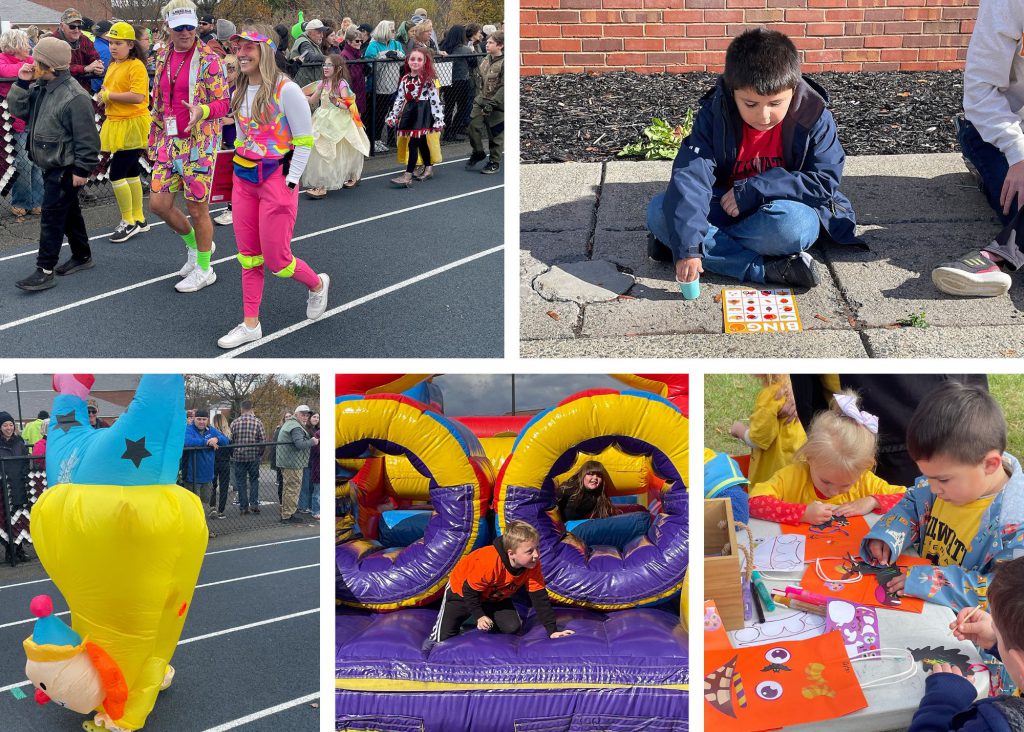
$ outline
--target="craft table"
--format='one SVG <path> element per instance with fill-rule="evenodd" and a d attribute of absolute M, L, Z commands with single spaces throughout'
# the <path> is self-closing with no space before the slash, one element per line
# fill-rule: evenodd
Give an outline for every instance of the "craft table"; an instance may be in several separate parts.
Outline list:
<path fill-rule="evenodd" d="M 959 649 L 974 663 L 982 663 L 977 650 L 970 642 L 957 640 L 947 628 L 956 617 L 950 608 L 927 602 L 921 614 L 877 608 L 880 641 L 883 648 L 907 648 L 942 647 Z M 828 721 L 829 732 L 868 732 L 904 728 L 909 725 L 924 693 L 926 675 L 919 663 L 915 676 L 906 681 L 863 690 L 869 706 L 857 712 Z M 902 660 L 885 660 L 857 662 L 854 667 L 862 683 L 894 673 L 907 667 Z M 771 571 L 764 581 L 770 590 L 783 590 L 788 585 L 798 585 L 803 573 Z M 777 523 L 751 519 L 749 525 L 756 540 L 779 535 L 781 531 Z M 988 696 L 989 690 L 988 673 L 976 673 L 975 682 L 980 697 Z M 783 606 L 773 612 L 765 612 L 766 620 L 783 617 L 794 612 Z M 822 730 L 822 722 L 786 728 L 801 731 Z M 864 517 L 871 526 L 881 517 L 876 514 L 870 514 Z M 737 645 L 736 631 L 728 633 L 733 644 Z M 739 533 L 738 538 L 742 545 L 746 543 L 745 533 Z M 756 618 L 746 623 L 748 629 L 756 623 Z"/>

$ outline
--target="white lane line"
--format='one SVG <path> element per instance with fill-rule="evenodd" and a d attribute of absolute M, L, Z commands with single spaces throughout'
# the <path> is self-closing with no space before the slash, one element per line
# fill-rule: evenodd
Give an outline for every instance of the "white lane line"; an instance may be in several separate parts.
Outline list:
<path fill-rule="evenodd" d="M 319 608 L 299 612 L 273 618 L 206 634 L 178 641 L 178 646 L 198 641 L 221 636 L 266 625 L 312 614 L 319 613 Z M 0 687 L 0 694 L 15 688 L 31 685 L 29 680 Z"/>
<path fill-rule="evenodd" d="M 224 732 L 281 712 L 299 705 L 311 702 L 319 698 L 320 693 L 315 693 L 309 695 L 276 705 L 253 713 L 241 718 L 224 723 L 215 727 L 209 728 L 203 732 Z"/>
<path fill-rule="evenodd" d="M 166 275 L 153 278 L 61 306 L 0 325 L 0 332 L 86 305 L 165 280 L 177 278 L 177 271 Z M 404 214 L 419 209 L 494 190 L 505 187 L 500 185 L 440 199 L 352 222 L 293 238 L 292 243 L 354 226 Z M 234 255 L 210 261 L 212 265 L 236 259 Z"/>
<path fill-rule="evenodd" d="M 479 252 L 413 277 L 394 284 L 334 308 L 327 311 L 317 320 L 305 320 L 265 336 L 259 340 L 229 351 L 216 358 L 222 359 L 231 358 L 260 347 L 280 338 L 305 328 L 341 313 L 435 276 L 491 254 L 504 251 L 504 245 L 498 245 L 487 250 Z"/>
<path fill-rule="evenodd" d="M 290 543 L 304 541 L 314 541 L 320 538 L 317 536 L 309 537 L 252 545 L 243 546 L 234 548 L 207 552 L 204 556 L 210 556 L 219 554 L 230 553 L 252 549 L 275 546 Z M 0 591 L 7 589 L 41 583 L 52 582 L 49 578 L 42 579 L 0 586 Z"/>
<path fill-rule="evenodd" d="M 197 585 L 196 588 L 209 587 L 257 578 L 275 575 L 288 572 L 306 569 L 319 567 L 319 562 L 317 563 L 299 566 L 276 570 L 234 578 Z"/>
<path fill-rule="evenodd" d="M 391 176 L 404 172 L 404 168 L 393 171 L 364 177 L 359 180 L 372 180 Z M 37 250 L 31 250 L 26 252 L 0 257 L 0 262 L 11 260 L 18 258 L 37 254 Z M 89 237 L 88 242 L 109 238 L 114 232 L 109 232 L 91 237 Z M 439 163 L 435 166 L 438 167 L 468 160 L 468 157 L 465 157 Z M 211 215 L 227 210 L 227 206 L 209 210 Z M 159 226 L 167 224 L 163 220 L 159 220 L 150 224 L 151 227 Z M 65 241 L 62 248 L 70 245 Z"/>
<path fill-rule="evenodd" d="M 199 584 L 196 585 L 196 589 L 205 588 L 263 577 L 300 570 L 319 567 L 319 563 L 292 567 L 260 573 L 231 578 L 223 580 Z M 35 617 L 27 619 L 0 624 L 0 629 L 26 624 L 34 622 L 36 618 Z M 53 613 L 57 616 L 69 615 L 71 611 L 64 611 L 59 613 Z"/>
<path fill-rule="evenodd" d="M 231 627 L 226 629 L 186 639 L 180 640 L 178 646 L 203 640 L 226 635 L 262 626 L 312 614 L 318 614 L 320 611 L 319 607 L 308 610 L 294 613 L 244 625 Z"/>

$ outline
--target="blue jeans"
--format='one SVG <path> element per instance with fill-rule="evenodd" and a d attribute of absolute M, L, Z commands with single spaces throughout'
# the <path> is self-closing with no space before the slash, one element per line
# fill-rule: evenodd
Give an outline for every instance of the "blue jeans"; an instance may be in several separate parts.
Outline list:
<path fill-rule="evenodd" d="M 43 179 L 41 169 L 29 160 L 27 149 L 28 132 L 14 133 L 17 149 L 15 164 L 18 174 L 13 184 L 11 194 L 11 203 L 13 207 L 28 210 L 41 207 L 43 198 Z"/>
<path fill-rule="evenodd" d="M 709 229 L 703 241 L 703 269 L 742 281 L 765 282 L 764 257 L 792 255 L 809 249 L 819 237 L 820 221 L 816 212 L 805 204 L 787 200 L 777 200 L 763 205 L 753 212 L 738 219 L 728 217 L 715 199 L 709 217 Z M 647 229 L 661 242 L 667 245 L 669 241 L 669 225 L 663 213 L 664 192 L 654 197 L 647 209 Z"/>
<path fill-rule="evenodd" d="M 313 510 L 312 485 L 310 479 L 310 467 L 303 468 L 302 480 L 302 484 L 298 500 L 297 511 L 309 511 Z M 318 510 L 313 512 L 318 514 Z"/>
<path fill-rule="evenodd" d="M 255 508 L 259 507 L 259 461 L 238 461 L 233 464 L 236 490 L 238 494 L 240 510 L 246 510 L 251 507 Z"/>
<path fill-rule="evenodd" d="M 1005 157 L 999 149 L 982 139 L 974 125 L 965 119 L 959 120 L 958 139 L 963 153 L 977 169 L 981 176 L 983 184 L 983 191 L 989 203 L 1003 224 L 1008 224 L 1017 212 L 1017 199 L 1014 200 L 1009 216 L 1003 214 L 999 199 L 1009 166 Z"/>
<path fill-rule="evenodd" d="M 574 527 L 570 532 L 591 547 L 599 545 L 613 546 L 622 551 L 628 543 L 645 534 L 651 525 L 651 515 L 645 511 L 639 511 L 616 515 L 605 518 L 588 520 Z"/>

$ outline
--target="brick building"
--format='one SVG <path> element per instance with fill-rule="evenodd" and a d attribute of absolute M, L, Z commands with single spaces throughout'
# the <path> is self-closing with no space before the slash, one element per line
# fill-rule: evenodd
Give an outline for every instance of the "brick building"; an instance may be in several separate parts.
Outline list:
<path fill-rule="evenodd" d="M 704 71 L 721 72 L 725 49 L 732 38 L 747 28 L 763 25 L 788 34 L 801 51 L 804 71 L 962 70 L 979 0 L 521 0 L 521 72 L 523 76 L 554 73 L 629 70 L 643 73 Z"/>
<path fill-rule="evenodd" d="M 111 0 L 34 0 L 34 2 L 54 10 L 59 14 L 69 7 L 73 7 L 85 16 L 95 21 L 112 18 Z"/>

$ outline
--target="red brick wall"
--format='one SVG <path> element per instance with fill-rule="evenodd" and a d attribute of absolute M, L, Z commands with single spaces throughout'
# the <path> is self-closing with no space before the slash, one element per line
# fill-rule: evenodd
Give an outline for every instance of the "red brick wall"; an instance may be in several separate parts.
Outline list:
<path fill-rule="evenodd" d="M 788 34 L 801 51 L 805 71 L 953 70 L 962 68 L 979 0 L 521 0 L 521 75 L 622 70 L 653 72 L 721 71 L 725 49 L 732 38 L 749 27 L 763 25 Z"/>

